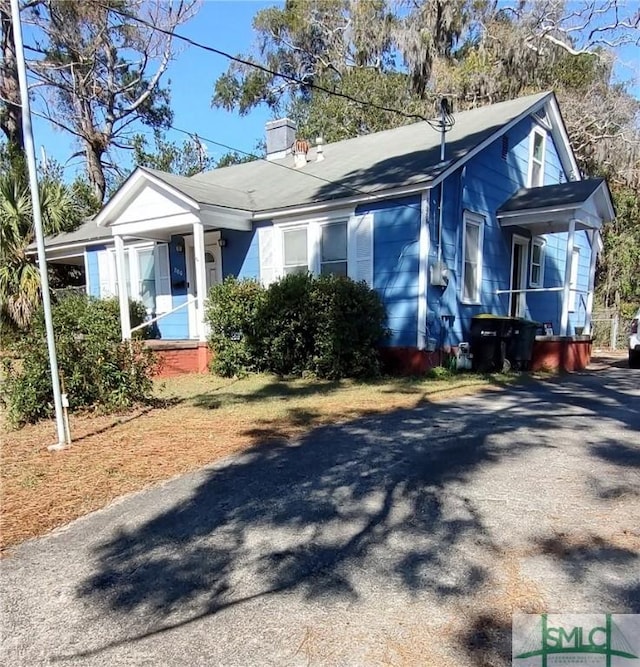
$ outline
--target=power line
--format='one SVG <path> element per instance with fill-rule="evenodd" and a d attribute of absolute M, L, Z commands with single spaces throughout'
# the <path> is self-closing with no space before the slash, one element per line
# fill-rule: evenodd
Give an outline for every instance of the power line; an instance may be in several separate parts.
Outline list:
<path fill-rule="evenodd" d="M 188 136 L 192 139 L 195 135 L 199 139 L 233 152 L 242 154 L 255 159 L 263 161 L 267 163 L 323 182 L 329 184 L 350 190 L 361 195 L 368 195 L 369 193 L 348 185 L 307 172 L 302 169 L 291 167 L 281 162 L 273 160 L 267 158 L 223 143 L 206 137 L 197 132 L 197 134 L 171 125 L 170 129 Z"/>
<path fill-rule="evenodd" d="M 399 109 L 357 98 L 349 94 L 334 90 L 313 82 L 309 82 L 292 75 L 277 71 L 265 66 L 239 57 L 193 39 L 174 31 L 159 27 L 147 20 L 120 9 L 100 4 L 101 7 L 123 17 L 137 22 L 155 31 L 180 40 L 192 46 L 223 57 L 229 60 L 263 72 L 272 76 L 281 78 L 304 87 L 313 89 L 335 97 L 342 98 L 360 105 L 389 113 L 393 113 L 408 119 L 423 121 L 427 123 L 434 129 L 442 131 L 439 120 L 430 119 L 421 114 L 408 112 Z"/>

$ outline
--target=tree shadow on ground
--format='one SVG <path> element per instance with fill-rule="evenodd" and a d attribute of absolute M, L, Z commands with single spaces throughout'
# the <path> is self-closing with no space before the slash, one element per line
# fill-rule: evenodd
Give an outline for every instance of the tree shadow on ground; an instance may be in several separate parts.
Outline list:
<path fill-rule="evenodd" d="M 409 600 L 419 598 L 431 601 L 464 600 L 491 582 L 491 561 L 500 557 L 500 543 L 479 506 L 467 496 L 477 474 L 541 448 L 558 449 L 553 420 L 575 408 L 575 390 L 580 389 L 581 410 L 591 410 L 607 400 L 612 408 L 612 419 L 637 428 L 638 418 L 626 409 L 615 388 L 591 386 L 584 378 L 575 377 L 573 393 L 560 383 L 532 384 L 513 388 L 508 403 L 496 410 L 490 401 L 474 401 L 456 405 L 421 405 L 412 409 L 396 410 L 314 430 L 293 443 L 257 426 L 251 434 L 257 446 L 237 457 L 202 472 L 192 496 L 151 512 L 134 528 L 122 529 L 95 549 L 96 573 L 81 584 L 77 594 L 98 607 L 127 619 L 127 634 L 117 641 L 75 655 L 84 656 L 178 628 L 245 603 L 286 592 L 305 602 L 370 602 L 376 588 Z M 467 633 L 460 640 L 460 646 L 470 652 L 479 665 L 498 655 L 505 659 L 506 626 L 501 620 L 478 616 L 470 619 Z M 600 547 L 600 557 L 627 557 Z M 536 430 L 536 439 L 519 437 L 520 430 Z M 306 413 L 297 416 L 303 425 L 314 416 Z"/>

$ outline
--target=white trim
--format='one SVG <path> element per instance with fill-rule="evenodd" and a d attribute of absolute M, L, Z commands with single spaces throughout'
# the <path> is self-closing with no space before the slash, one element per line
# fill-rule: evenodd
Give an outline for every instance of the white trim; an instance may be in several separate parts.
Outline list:
<path fill-rule="evenodd" d="M 523 317 L 526 315 L 526 293 L 522 291 L 527 289 L 527 281 L 529 273 L 527 270 L 527 265 L 529 254 L 529 238 L 514 233 L 512 236 L 511 256 L 510 271 L 510 287 L 509 314 L 511 314 L 514 304 L 514 296 L 518 301 L 515 317 Z M 519 279 L 522 284 L 516 296 L 514 283 L 513 279 L 514 275 L 515 249 L 516 245 L 522 248 L 521 253 L 522 263 L 520 267 L 520 274 Z"/>
<path fill-rule="evenodd" d="M 286 269 L 288 268 L 285 264 L 285 250 L 284 245 L 286 232 L 304 230 L 306 235 L 307 265 L 307 270 L 311 272 L 312 268 L 311 264 L 312 242 L 309 226 L 306 222 L 301 222 L 294 224 L 289 224 L 277 227 L 279 233 L 275 234 L 275 224 L 274 227 L 274 245 L 276 242 L 279 246 L 277 273 L 280 277 L 286 275 Z M 292 264 L 290 267 L 301 266 Z"/>
<path fill-rule="evenodd" d="M 542 187 L 544 184 L 546 157 L 546 147 L 547 133 L 541 127 L 537 127 L 533 122 L 529 135 L 529 154 L 528 165 L 527 182 L 529 188 L 536 187 Z M 535 143 L 536 137 L 540 137 L 542 140 L 541 144 L 542 156 L 539 161 L 534 157 L 535 149 Z M 534 162 L 540 165 L 540 182 L 533 185 L 533 166 Z"/>
<path fill-rule="evenodd" d="M 268 209 L 255 212 L 251 220 L 258 221 L 271 220 L 277 225 L 277 218 L 285 217 L 299 218 L 309 214 L 328 212 L 330 214 L 334 210 L 350 206 L 353 212 L 357 204 L 366 203 L 387 199 L 398 198 L 426 191 L 433 186 L 433 181 L 427 180 L 418 184 L 387 189 L 377 192 L 355 196 L 346 197 L 339 200 L 332 200 L 328 202 L 322 202 L 315 204 L 303 205 L 289 209 Z"/>
<path fill-rule="evenodd" d="M 579 271 L 580 253 L 580 248 L 575 246 L 574 245 L 572 252 L 572 256 L 570 276 L 569 308 L 568 309 L 571 314 L 577 311 L 577 305 L 576 303 L 577 299 Z"/>
<path fill-rule="evenodd" d="M 599 253 L 600 239 L 600 234 L 596 231 L 588 232 L 591 249 L 588 287 L 586 308 L 584 332 L 587 336 L 591 334 L 592 322 L 592 316 L 597 259 Z"/>
<path fill-rule="evenodd" d="M 127 296 L 124 244 L 122 237 L 116 235 L 114 238 L 116 261 L 116 269 L 118 285 L 118 294 L 120 315 L 122 340 L 126 340 L 131 338 L 131 330 L 128 295 Z"/>
<path fill-rule="evenodd" d="M 83 254 L 83 258 L 85 271 L 85 291 L 88 296 L 91 295 L 90 274 L 88 260 L 88 253 L 85 247 Z"/>
<path fill-rule="evenodd" d="M 347 266 L 347 276 L 348 274 L 349 244 L 349 216 L 343 218 L 339 217 L 329 220 L 325 220 L 321 222 L 314 223 L 317 235 L 317 243 L 316 250 L 317 266 L 315 271 L 313 272 L 321 276 L 323 264 L 336 264 L 344 262 Z M 333 260 L 325 262 L 322 261 L 322 236 L 327 226 L 344 224 L 345 228 L 346 246 L 346 254 L 344 260 Z"/>
<path fill-rule="evenodd" d="M 463 213 L 461 259 L 460 302 L 466 305 L 478 305 L 481 303 L 483 264 L 484 226 L 486 221 L 484 216 L 478 213 L 471 211 L 465 209 Z M 477 287 L 476 294 L 474 299 L 465 299 L 464 295 L 466 246 L 466 228 L 467 224 L 479 227 L 477 259 Z"/>
<path fill-rule="evenodd" d="M 179 214 L 156 218 L 153 219 L 153 225 L 150 229 L 150 221 L 146 220 L 126 223 L 122 223 L 111 228 L 114 235 L 138 237 L 146 234 L 152 231 L 165 230 L 170 230 L 176 233 L 189 233 L 192 225 L 197 222 L 201 222 L 199 217 L 194 213 L 181 213 Z M 183 232 L 177 231 L 183 227 Z"/>
<path fill-rule="evenodd" d="M 417 346 L 420 351 L 426 349 L 427 343 L 427 326 L 426 322 L 427 318 L 428 302 L 428 259 L 430 242 L 429 227 L 429 198 L 428 193 L 423 192 L 421 196 L 420 224 L 419 239 L 419 263 L 418 286 L 417 339 Z"/>
<path fill-rule="evenodd" d="M 121 207 L 125 206 L 131 196 L 136 194 L 136 189 L 140 187 L 145 183 L 151 183 L 155 185 L 162 191 L 173 196 L 182 201 L 195 210 L 200 210 L 200 205 L 196 201 L 176 188 L 171 186 L 140 167 L 138 167 L 129 177 L 101 210 L 97 214 L 95 218 L 95 222 L 97 226 L 107 226 L 112 222 L 111 218 L 116 216 Z"/>
<path fill-rule="evenodd" d="M 552 136 L 554 140 L 554 144 L 566 175 L 569 181 L 581 180 L 581 175 L 559 107 L 555 94 L 551 94 L 548 103 L 547 111 L 552 125 Z"/>
<path fill-rule="evenodd" d="M 541 236 L 536 236 L 532 238 L 529 277 L 529 287 L 544 287 L 544 275 L 546 252 L 546 240 Z M 534 281 L 532 277 L 534 263 L 533 259 L 534 247 L 540 247 L 540 260 L 539 264 L 540 268 L 539 275 L 539 281 Z"/>
<path fill-rule="evenodd" d="M 562 308 L 560 328 L 560 336 L 567 336 L 569 315 L 570 295 L 570 289 L 571 267 L 573 259 L 574 240 L 575 234 L 575 220 L 571 220 L 569 226 L 567 237 L 565 260 L 565 272 L 563 289 Z"/>
<path fill-rule="evenodd" d="M 188 335 L 190 339 L 198 339 L 197 322 L 197 305 L 195 279 L 194 275 L 195 267 L 194 247 L 192 243 L 185 243 L 185 258 L 186 268 L 187 290 L 187 296 L 189 303 L 187 311 L 188 317 Z"/>
<path fill-rule="evenodd" d="M 484 149 L 523 120 L 544 106 L 550 101 L 554 99 L 554 93 L 549 93 L 533 104 L 515 118 L 504 125 L 498 130 L 474 148 L 468 152 L 465 156 L 454 162 L 438 176 L 434 180 L 429 183 L 428 187 L 433 188 Z"/>
<path fill-rule="evenodd" d="M 343 207 L 328 211 L 315 217 L 309 217 L 297 215 L 288 215 L 284 218 L 273 222 L 274 226 L 284 227 L 310 223 L 328 224 L 334 222 L 338 222 L 349 217 L 354 214 L 354 207 Z"/>

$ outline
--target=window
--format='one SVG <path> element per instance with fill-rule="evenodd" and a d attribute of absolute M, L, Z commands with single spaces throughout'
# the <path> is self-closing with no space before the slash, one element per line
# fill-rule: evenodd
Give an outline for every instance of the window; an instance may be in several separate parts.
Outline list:
<path fill-rule="evenodd" d="M 142 301 L 148 312 L 155 312 L 157 307 L 156 300 L 157 295 L 156 282 L 156 256 L 154 246 L 149 245 L 142 247 L 131 247 L 125 248 L 124 259 L 124 264 L 127 296 L 132 299 Z M 107 263 L 100 266 L 101 280 L 101 297 L 118 296 L 118 288 L 116 258 L 115 249 L 110 249 L 106 251 Z"/>
<path fill-rule="evenodd" d="M 543 239 L 538 238 L 533 240 L 530 271 L 530 283 L 531 287 L 539 287 L 543 286 L 544 278 L 544 261 L 545 243 Z"/>
<path fill-rule="evenodd" d="M 321 274 L 330 274 L 342 276 L 347 276 L 347 222 L 343 222 L 326 225 L 321 228 L 320 271 Z"/>
<path fill-rule="evenodd" d="M 306 273 L 308 269 L 307 227 L 302 228 L 290 229 L 282 231 L 283 245 L 283 271 L 285 275 L 300 273 Z"/>
<path fill-rule="evenodd" d="M 143 303 L 147 311 L 155 312 L 156 308 L 156 284 L 155 275 L 154 252 L 152 247 L 147 249 L 141 249 L 137 251 L 139 278 L 139 296 Z"/>
<path fill-rule="evenodd" d="M 570 286 L 569 301 L 569 311 L 573 313 L 576 309 L 577 283 L 578 279 L 579 257 L 579 249 L 574 247 L 572 257 L 570 279 L 569 288 Z"/>
<path fill-rule="evenodd" d="M 545 142 L 545 135 L 539 130 L 533 130 L 531 137 L 530 161 L 529 168 L 529 187 L 538 187 L 543 185 L 544 181 L 544 164 Z"/>
<path fill-rule="evenodd" d="M 462 300 L 466 302 L 477 303 L 480 299 L 480 290 L 482 266 L 482 246 L 483 238 L 482 231 L 483 217 L 470 213 L 465 213 L 464 218 L 462 284 Z"/>

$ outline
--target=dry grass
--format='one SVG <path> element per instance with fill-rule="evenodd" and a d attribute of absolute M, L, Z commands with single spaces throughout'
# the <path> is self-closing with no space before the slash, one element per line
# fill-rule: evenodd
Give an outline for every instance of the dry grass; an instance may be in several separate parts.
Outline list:
<path fill-rule="evenodd" d="M 104 506 L 117 497 L 194 469 L 233 453 L 274 439 L 293 437 L 315 426 L 413 406 L 419 403 L 501 386 L 513 379 L 502 376 L 486 377 L 470 375 L 433 380 L 394 379 L 368 383 L 297 380 L 286 381 L 262 375 L 235 381 L 208 376 L 183 376 L 158 385 L 158 396 L 164 400 L 163 407 L 147 408 L 122 416 L 72 416 L 71 423 L 74 445 L 63 452 L 49 453 L 45 447 L 54 441 L 55 426 L 49 422 L 26 427 L 18 431 L 2 431 L 2 503 L 0 551 L 32 537 L 43 534 L 80 516 Z"/>

